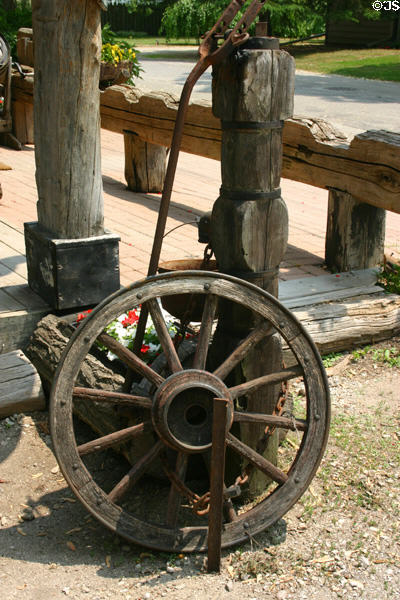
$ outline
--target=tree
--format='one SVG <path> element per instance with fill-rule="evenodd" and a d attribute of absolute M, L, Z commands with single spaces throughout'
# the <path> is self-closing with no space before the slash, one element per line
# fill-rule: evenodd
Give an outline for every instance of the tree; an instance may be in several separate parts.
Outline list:
<path fill-rule="evenodd" d="M 379 19 L 382 14 L 372 9 L 372 0 L 269 0 L 260 14 L 260 20 L 265 20 L 269 22 L 269 34 L 281 37 L 296 37 L 305 36 L 324 31 L 326 20 L 352 20 L 357 21 L 361 17 L 366 17 L 372 19 Z M 114 0 L 114 2 L 128 4 L 131 11 L 146 7 L 149 11 L 156 6 L 161 4 L 165 6 L 162 22 L 162 30 L 168 38 L 183 37 L 187 38 L 194 37 L 198 38 L 210 28 L 228 5 L 231 0 Z"/>
<path fill-rule="evenodd" d="M 179 0 L 168 5 L 165 10 L 162 19 L 162 31 L 165 32 L 167 39 L 181 37 L 187 38 L 194 37 L 199 39 L 201 35 L 211 28 L 228 4 L 227 0 Z"/>
<path fill-rule="evenodd" d="M 264 17 L 270 24 L 270 34 L 282 37 L 303 36 L 324 31 L 327 20 L 333 21 L 350 20 L 357 21 L 362 17 L 373 19 L 380 19 L 380 13 L 372 9 L 372 0 L 270 0 L 265 6 L 260 16 L 261 21 Z"/>
<path fill-rule="evenodd" d="M 167 6 L 162 19 L 162 26 L 167 38 L 176 37 L 198 37 L 212 26 L 229 3 L 229 0 L 178 0 Z M 323 17 L 313 9 L 309 7 L 309 3 L 304 0 L 270 0 L 261 14 L 260 20 L 266 19 L 270 24 L 270 33 L 283 37 L 306 35 L 323 29 Z"/>
<path fill-rule="evenodd" d="M 32 16 L 30 0 L 3 0 L 0 3 L 0 31 L 10 45 L 12 54 L 15 52 L 16 44 L 17 32 L 20 27 L 30 27 L 32 22 Z"/>

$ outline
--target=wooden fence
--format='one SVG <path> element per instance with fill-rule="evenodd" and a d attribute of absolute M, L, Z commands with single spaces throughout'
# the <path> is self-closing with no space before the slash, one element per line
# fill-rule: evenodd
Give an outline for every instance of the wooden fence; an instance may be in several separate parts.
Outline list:
<path fill-rule="evenodd" d="M 350 142 L 325 121 L 313 118 L 293 118 L 284 123 L 282 177 L 330 190 L 329 199 L 326 250 L 328 267 L 343 271 L 374 266 L 383 258 L 385 209 L 400 214 L 400 133 L 384 131 L 368 131 L 354 137 Z M 143 93 L 138 89 L 123 85 L 109 88 L 101 93 L 101 127 L 129 136 L 131 132 L 151 146 L 162 146 L 167 148 L 170 144 L 179 100 L 167 93 Z M 221 131 L 220 121 L 213 116 L 210 103 L 195 103 L 190 105 L 187 116 L 182 145 L 183 151 L 215 159 L 220 159 Z M 32 141 L 33 73 L 23 79 L 15 73 L 12 79 L 13 101 L 13 119 L 16 136 L 24 143 Z M 133 156 L 125 156 L 128 169 Z"/>
<path fill-rule="evenodd" d="M 361 46 L 368 47 L 391 43 L 398 44 L 400 40 L 400 18 L 394 11 L 387 13 L 388 18 L 382 18 L 378 20 L 373 20 L 361 19 L 357 22 L 349 21 L 328 21 L 326 27 L 326 44 L 348 47 L 353 46 L 357 47 Z"/>
<path fill-rule="evenodd" d="M 132 31 L 136 33 L 146 33 L 152 36 L 157 36 L 159 33 L 163 11 L 163 7 L 153 8 L 151 12 L 145 9 L 139 9 L 134 12 L 129 12 L 127 6 L 117 5 L 109 5 L 107 11 L 102 11 L 102 25 L 109 24 L 112 31 Z"/>

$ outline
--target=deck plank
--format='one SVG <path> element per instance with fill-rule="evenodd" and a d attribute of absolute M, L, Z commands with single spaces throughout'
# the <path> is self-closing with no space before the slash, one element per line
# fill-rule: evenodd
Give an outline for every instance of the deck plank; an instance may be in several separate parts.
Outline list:
<path fill-rule="evenodd" d="M 0 419 L 19 412 L 38 410 L 43 410 L 45 407 L 45 397 L 40 377 L 34 367 L 20 349 L 0 356 Z"/>

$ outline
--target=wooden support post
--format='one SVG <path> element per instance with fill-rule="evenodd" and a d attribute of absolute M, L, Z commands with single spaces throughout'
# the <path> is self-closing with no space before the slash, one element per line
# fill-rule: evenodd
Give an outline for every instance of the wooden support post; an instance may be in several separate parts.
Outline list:
<path fill-rule="evenodd" d="M 94 0 L 32 0 L 32 15 L 35 45 L 34 112 L 36 179 L 38 191 L 38 223 L 25 224 L 25 235 L 29 285 L 40 295 L 57 309 L 64 309 L 97 303 L 110 293 L 119 288 L 118 237 L 104 231 L 103 196 L 100 157 L 100 102 L 99 81 L 101 41 L 100 4 Z"/>
<path fill-rule="evenodd" d="M 222 183 L 220 196 L 214 204 L 211 222 L 211 242 L 221 271 L 232 274 L 256 284 L 276 296 L 278 292 L 278 268 L 286 250 L 288 231 L 288 214 L 279 188 L 281 169 L 283 120 L 292 116 L 294 87 L 294 60 L 288 53 L 279 50 L 278 40 L 271 38 L 253 38 L 250 42 L 261 49 L 241 48 L 213 71 L 213 113 L 221 119 L 222 136 L 221 159 Z M 282 365 L 280 342 L 276 335 L 270 335 L 252 349 L 236 370 L 234 384 L 280 369 Z M 219 354 L 227 352 L 256 325 L 252 314 L 226 302 L 221 312 L 212 352 Z M 246 395 L 248 411 L 272 412 L 277 402 L 280 386 L 272 386 Z M 243 441 L 254 448 L 262 433 L 262 425 L 241 424 L 240 434 Z M 255 496 L 264 490 L 267 482 L 264 475 L 256 470 L 250 479 L 250 495 Z M 277 437 L 273 435 L 265 454 L 271 462 L 276 461 Z"/>
<path fill-rule="evenodd" d="M 344 271 L 372 268 L 383 262 L 385 234 L 385 220 L 386 212 L 383 208 L 379 208 L 357 201 L 348 193 L 332 188 L 329 192 L 325 255 L 325 260 L 328 267 L 333 271 L 346 272 Z"/>
<path fill-rule="evenodd" d="M 167 151 L 166 147 L 143 141 L 134 131 L 124 130 L 125 160 L 125 176 L 127 183 L 128 189 L 137 192 L 161 192 L 163 188 L 166 168 L 166 163 Z"/>
<path fill-rule="evenodd" d="M 70 239 L 104 234 L 103 213 L 103 201 L 100 158 L 100 137 L 99 80 L 101 37 L 100 8 L 94 0 L 61 0 L 55 3 L 51 0 L 32 0 L 32 11 L 35 46 L 34 110 L 36 177 L 38 192 L 38 219 L 40 224 L 58 237 Z"/>

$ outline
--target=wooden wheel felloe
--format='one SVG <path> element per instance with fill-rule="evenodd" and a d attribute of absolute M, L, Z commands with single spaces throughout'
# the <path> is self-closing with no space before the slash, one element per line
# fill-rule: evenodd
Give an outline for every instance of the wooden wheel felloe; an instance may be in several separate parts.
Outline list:
<path fill-rule="evenodd" d="M 186 271 L 150 277 L 116 293 L 96 308 L 74 333 L 60 362 L 53 387 L 51 402 L 51 428 L 55 452 L 64 476 L 76 495 L 91 513 L 109 528 L 132 542 L 164 551 L 206 551 L 208 535 L 207 516 L 200 516 L 209 485 L 200 491 L 193 482 L 200 461 L 209 466 L 212 447 L 213 404 L 216 398 L 226 398 L 227 429 L 226 444 L 241 460 L 268 475 L 272 483 L 259 498 L 247 504 L 240 497 L 232 501 L 229 490 L 241 491 L 234 479 L 223 481 L 226 519 L 222 532 L 222 548 L 242 542 L 275 522 L 294 504 L 307 488 L 320 462 L 327 440 L 330 414 L 328 385 L 318 351 L 300 324 L 274 297 L 253 285 L 235 278 L 214 273 Z M 104 332 L 105 326 L 123 313 L 145 303 L 149 310 L 169 366 L 169 372 L 162 375 Z M 201 294 L 206 298 L 192 366 L 185 370 L 169 335 L 158 299 L 178 294 Z M 79 382 L 80 367 L 97 339 L 150 385 L 134 388 L 132 393 L 80 387 Z M 228 300 L 239 304 L 257 314 L 258 324 L 211 373 L 208 369 L 208 351 L 219 300 Z M 229 385 L 229 375 L 251 348 L 271 330 L 278 334 L 289 348 L 292 359 L 289 366 L 238 385 Z M 83 442 L 77 439 L 73 418 L 74 398 L 82 398 L 100 407 L 105 403 L 135 414 L 136 421 L 110 434 Z M 293 416 L 247 412 L 241 399 L 250 391 L 266 385 L 274 385 L 299 377 L 303 377 L 304 387 L 300 400 L 296 402 Z M 256 445 L 252 448 L 239 439 L 237 431 L 241 423 L 256 423 L 296 433 L 296 440 L 281 447 L 276 465 L 267 460 Z M 122 473 L 107 473 L 112 479 L 103 484 L 89 459 L 128 441 L 141 451 L 138 459 Z M 158 463 L 164 467 L 163 478 L 151 478 L 147 474 Z M 197 502 L 199 516 L 187 507 Z"/>

